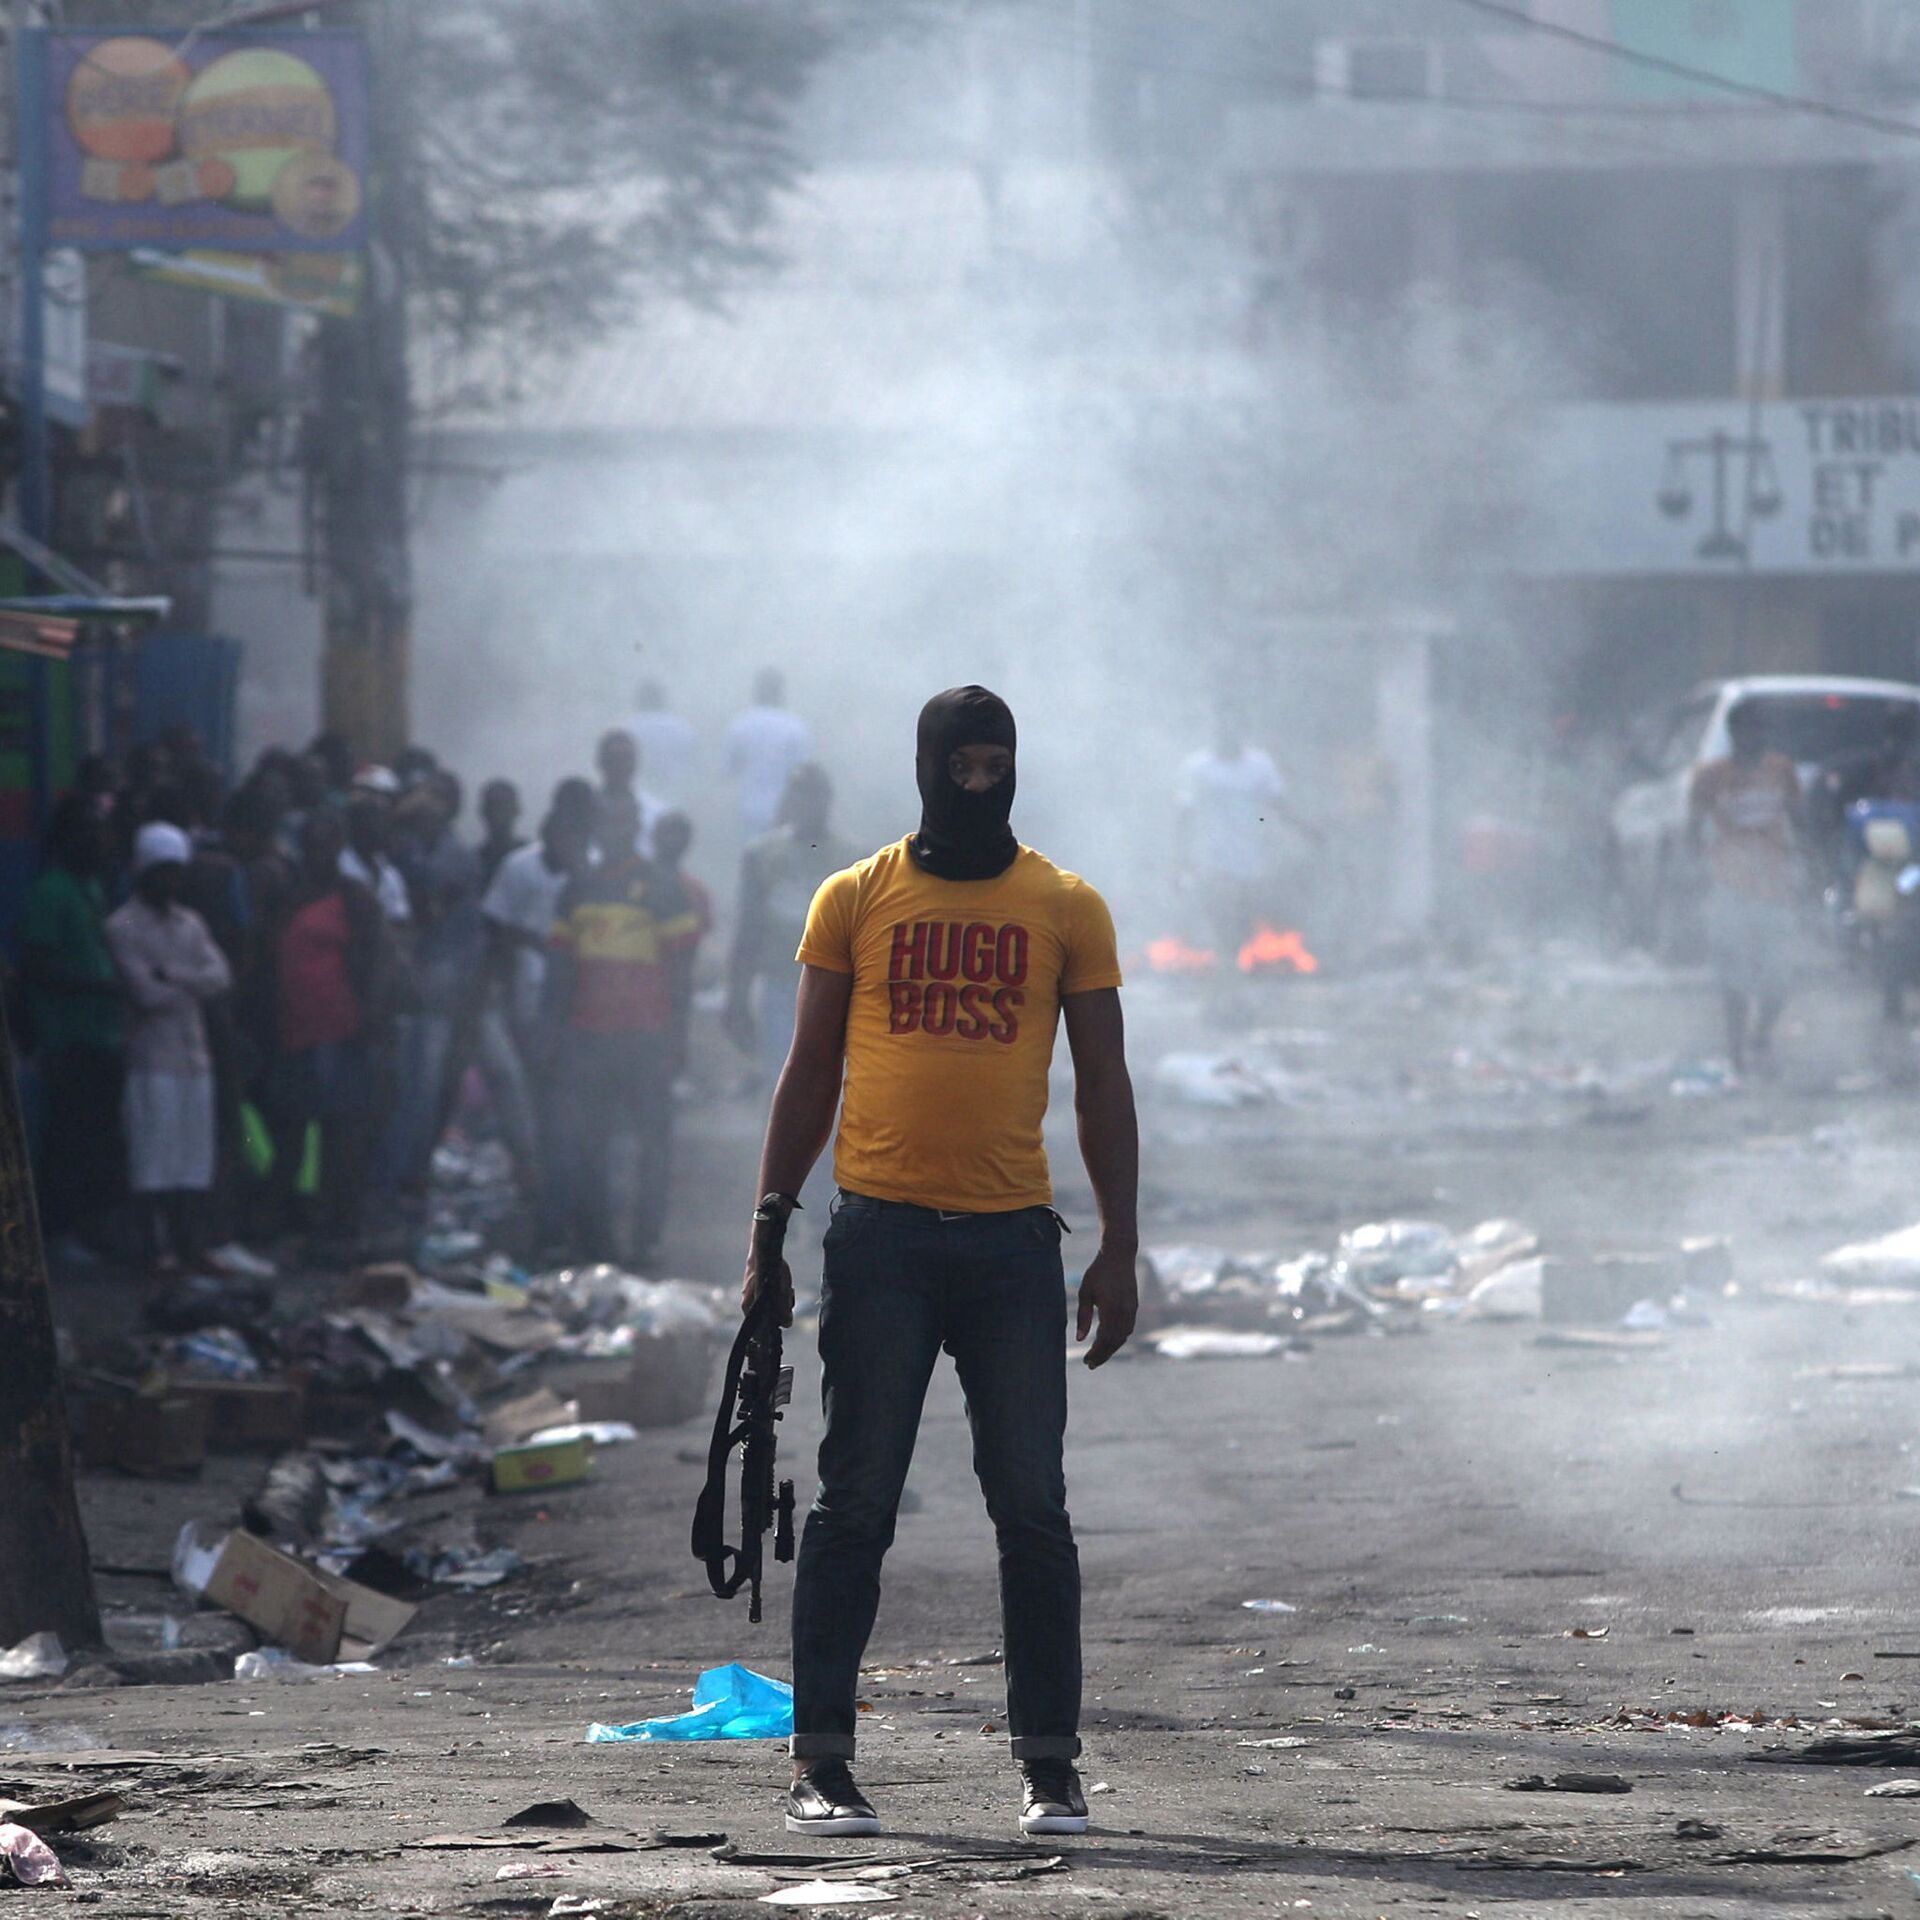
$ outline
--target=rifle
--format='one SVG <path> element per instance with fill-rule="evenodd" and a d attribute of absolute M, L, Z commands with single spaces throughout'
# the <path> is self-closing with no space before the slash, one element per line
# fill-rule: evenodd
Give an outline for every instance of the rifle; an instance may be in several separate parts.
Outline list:
<path fill-rule="evenodd" d="M 790 1562 L 794 1556 L 794 1483 L 775 1480 L 776 1426 L 791 1396 L 792 1368 L 782 1364 L 781 1313 L 785 1289 L 774 1282 L 781 1268 L 787 1215 L 769 1194 L 754 1213 L 754 1255 L 761 1286 L 729 1353 L 720 1404 L 709 1447 L 707 1478 L 695 1510 L 691 1540 L 693 1555 L 704 1562 L 714 1595 L 731 1599 L 745 1584 L 750 1590 L 749 1621 L 760 1622 L 764 1535 L 774 1529 L 776 1562 Z M 724 1539 L 728 1459 L 736 1445 L 741 1451 L 740 1544 L 729 1546 Z"/>

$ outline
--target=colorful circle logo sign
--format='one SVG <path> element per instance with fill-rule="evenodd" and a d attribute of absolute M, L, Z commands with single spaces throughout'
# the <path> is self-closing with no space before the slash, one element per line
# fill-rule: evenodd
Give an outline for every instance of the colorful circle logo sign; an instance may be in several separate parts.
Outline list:
<path fill-rule="evenodd" d="M 156 190 L 156 167 L 175 153 L 176 114 L 193 78 L 184 62 L 163 42 L 139 35 L 104 40 L 91 47 L 73 72 L 67 88 L 66 117 L 74 140 L 85 155 L 81 191 L 89 199 L 130 203 L 152 199 Z"/>
<path fill-rule="evenodd" d="M 302 58 L 276 49 L 247 49 L 219 56 L 190 81 L 179 109 L 179 139 L 182 152 L 194 161 L 219 163 L 232 171 L 232 186 L 220 197 L 237 210 L 265 211 L 275 203 L 275 185 L 283 170 L 298 156 L 322 156 L 332 164 L 338 133 L 336 106 L 323 77 Z M 329 231 L 340 232 L 351 216 Z M 352 196 L 358 209 L 357 182 Z"/>
<path fill-rule="evenodd" d="M 352 170 L 331 155 L 301 154 L 289 159 L 276 174 L 270 196 L 274 213 L 284 227 L 307 240 L 333 239 L 350 227 L 360 211 L 361 191 Z"/>
<path fill-rule="evenodd" d="M 167 209 L 205 202 L 244 215 L 271 215 L 290 235 L 316 243 L 335 239 L 352 227 L 362 209 L 363 189 L 352 168 L 338 158 L 340 114 L 325 78 L 309 61 L 280 47 L 249 47 L 218 55 L 197 73 L 161 39 L 131 35 L 107 38 L 86 48 L 68 83 L 65 116 L 83 158 L 78 192 L 86 200 L 124 205 L 155 201 Z"/>

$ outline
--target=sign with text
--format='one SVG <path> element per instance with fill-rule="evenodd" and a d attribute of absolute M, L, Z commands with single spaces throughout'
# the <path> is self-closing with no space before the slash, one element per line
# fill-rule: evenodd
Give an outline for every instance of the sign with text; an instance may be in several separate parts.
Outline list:
<path fill-rule="evenodd" d="M 147 248 L 273 253 L 354 251 L 364 247 L 368 142 L 368 84 L 364 42 L 351 32 L 214 33 L 181 37 L 63 32 L 47 34 L 44 120 L 49 237 L 54 244 L 96 250 Z"/>
<path fill-rule="evenodd" d="M 1546 491 L 1546 549 L 1523 568 L 1529 572 L 1586 574 L 1790 574 L 1920 572 L 1920 397 L 1784 400 L 1755 408 L 1740 402 L 1568 407 L 1553 415 L 1540 476 Z"/>

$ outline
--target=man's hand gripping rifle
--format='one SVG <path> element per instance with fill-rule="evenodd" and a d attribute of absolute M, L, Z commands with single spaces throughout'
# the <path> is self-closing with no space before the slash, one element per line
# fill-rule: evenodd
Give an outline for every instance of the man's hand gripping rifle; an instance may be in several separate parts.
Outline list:
<path fill-rule="evenodd" d="M 783 1195 L 768 1194 L 754 1213 L 749 1296 L 741 1328 L 728 1358 L 721 1401 L 710 1442 L 707 1477 L 693 1520 L 692 1551 L 705 1565 L 714 1595 L 731 1599 L 745 1584 L 750 1592 L 749 1620 L 760 1622 L 764 1537 L 770 1528 L 775 1532 L 774 1559 L 789 1563 L 794 1556 L 792 1481 L 775 1481 L 776 1426 L 791 1395 L 792 1369 L 782 1363 L 782 1328 L 791 1324 L 792 1282 L 783 1251 L 788 1218 L 794 1204 Z M 724 1541 L 728 1459 L 736 1445 L 741 1451 L 740 1543 L 732 1547 Z"/>

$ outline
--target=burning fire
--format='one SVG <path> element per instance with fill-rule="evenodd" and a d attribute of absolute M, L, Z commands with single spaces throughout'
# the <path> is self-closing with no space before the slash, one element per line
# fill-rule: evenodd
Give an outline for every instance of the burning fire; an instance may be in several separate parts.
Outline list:
<path fill-rule="evenodd" d="M 1153 971 L 1166 974 L 1203 973 L 1212 970 L 1216 964 L 1216 955 L 1212 951 L 1191 946 L 1176 933 L 1150 942 L 1146 948 L 1146 957 Z"/>
<path fill-rule="evenodd" d="M 1307 946 L 1301 933 L 1295 930 L 1276 931 L 1263 921 L 1239 952 L 1238 965 L 1241 971 L 1249 974 L 1270 968 L 1286 968 L 1299 975 L 1312 975 L 1320 971 L 1320 962 Z"/>

